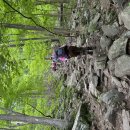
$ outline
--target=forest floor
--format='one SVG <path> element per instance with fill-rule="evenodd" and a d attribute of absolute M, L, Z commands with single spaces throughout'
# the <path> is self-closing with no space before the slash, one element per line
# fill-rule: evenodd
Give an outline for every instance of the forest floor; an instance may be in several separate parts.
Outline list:
<path fill-rule="evenodd" d="M 77 0 L 77 7 L 73 10 L 71 18 L 69 24 L 72 30 L 76 30 L 80 34 L 73 38 L 66 38 L 67 43 L 71 43 L 73 45 L 85 47 L 88 46 L 96 46 L 93 55 L 84 55 L 71 59 L 60 68 L 57 73 L 62 73 L 65 78 L 64 84 L 69 88 L 73 88 L 75 93 L 73 93 L 72 98 L 69 102 L 68 108 L 70 111 L 78 108 L 80 101 L 87 104 L 89 107 L 89 113 L 91 113 L 91 120 L 91 126 L 88 128 L 91 130 L 130 130 L 130 118 L 129 114 L 130 110 L 130 76 L 130 58 L 129 54 L 130 34 L 130 23 L 127 24 L 128 20 L 130 17 L 129 15 L 123 25 L 118 17 L 121 12 L 123 12 L 123 8 L 125 9 L 128 4 L 128 2 L 123 3 L 117 0 L 117 3 L 106 0 L 99 0 L 101 1 L 93 0 Z M 75 129 L 80 130 L 79 127 Z"/>

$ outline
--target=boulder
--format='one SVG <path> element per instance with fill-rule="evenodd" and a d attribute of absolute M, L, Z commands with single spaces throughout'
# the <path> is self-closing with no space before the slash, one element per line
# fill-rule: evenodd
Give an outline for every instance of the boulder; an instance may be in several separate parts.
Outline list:
<path fill-rule="evenodd" d="M 123 126 L 122 124 L 123 130 L 130 130 L 130 126 L 129 121 L 130 118 L 129 111 L 127 111 L 123 109 L 122 112 L 122 116 Z"/>
<path fill-rule="evenodd" d="M 90 128 L 89 122 L 90 123 L 89 117 L 90 119 L 90 114 L 88 112 L 88 107 L 86 107 L 86 104 L 80 104 L 79 107 L 78 112 L 77 112 L 75 120 L 73 125 L 72 130 L 89 130 Z"/>
<path fill-rule="evenodd" d="M 107 63 L 109 71 L 111 74 L 112 75 L 116 74 L 114 73 L 115 71 L 115 64 L 116 60 L 109 60 Z"/>
<path fill-rule="evenodd" d="M 121 82 L 116 78 L 117 77 L 111 76 L 111 81 L 113 85 L 114 87 L 114 85 L 120 88 L 122 87 L 122 86 Z"/>
<path fill-rule="evenodd" d="M 113 89 L 109 91 L 100 95 L 99 100 L 107 104 L 108 105 L 115 105 L 120 102 L 124 99 L 124 97 L 123 93 L 122 93 L 115 89 Z"/>
<path fill-rule="evenodd" d="M 97 13 L 94 18 L 90 23 L 88 28 L 88 32 L 91 33 L 95 31 L 97 26 L 97 23 L 101 15 L 100 13 Z"/>
<path fill-rule="evenodd" d="M 111 39 L 106 37 L 107 36 L 102 36 L 100 40 L 100 45 L 102 49 L 108 51 L 109 48 L 111 44 Z"/>
<path fill-rule="evenodd" d="M 106 52 L 102 50 L 100 50 L 96 52 L 94 64 L 94 68 L 96 71 L 100 69 L 104 70 L 102 69 L 104 69 L 106 65 L 107 57 Z"/>
<path fill-rule="evenodd" d="M 115 63 L 115 76 L 120 77 L 127 75 L 129 75 L 130 77 L 130 56 L 126 55 L 122 55 L 124 56 L 119 57 Z"/>
<path fill-rule="evenodd" d="M 80 73 L 79 71 L 75 70 L 74 70 L 71 75 L 67 77 L 67 82 L 66 80 L 67 84 L 66 82 L 67 86 L 76 86 L 78 82 L 77 81 L 77 77 L 79 77 Z"/>
<path fill-rule="evenodd" d="M 77 45 L 76 43 L 77 47 L 81 47 L 82 43 L 82 40 L 80 36 L 78 36 L 77 39 Z"/>
<path fill-rule="evenodd" d="M 105 114 L 104 119 L 105 117 L 105 120 L 109 121 L 114 127 L 116 124 L 116 117 L 117 115 L 116 111 L 117 113 L 116 109 L 115 109 L 111 106 L 109 106 L 106 113 Z"/>
<path fill-rule="evenodd" d="M 108 10 L 110 7 L 110 0 L 100 0 L 101 9 L 103 9 Z"/>
<path fill-rule="evenodd" d="M 125 32 L 124 36 L 128 38 L 130 38 L 130 31 L 126 31 L 128 32 Z"/>
<path fill-rule="evenodd" d="M 124 54 L 126 54 L 126 47 L 128 39 L 129 38 L 122 37 L 120 38 L 115 41 L 114 42 L 110 48 L 108 52 L 108 57 L 111 61 L 112 60 Z"/>
<path fill-rule="evenodd" d="M 105 33 L 103 34 L 109 37 L 113 37 L 117 35 L 118 35 L 119 31 L 118 27 L 117 26 L 113 24 L 114 25 L 103 25 L 102 27 L 102 31 Z"/>
<path fill-rule="evenodd" d="M 119 24 L 124 24 L 125 27 L 129 30 L 130 30 L 130 6 L 128 6 L 121 12 L 120 12 L 118 16 L 119 20 Z"/>
<path fill-rule="evenodd" d="M 115 5 L 120 8 L 123 9 L 123 6 L 124 0 L 112 0 Z"/>
<path fill-rule="evenodd" d="M 93 94 L 94 96 L 98 97 L 99 93 L 99 92 L 96 88 L 98 84 L 98 76 L 96 75 L 90 74 L 88 78 L 89 86 L 89 93 Z"/>

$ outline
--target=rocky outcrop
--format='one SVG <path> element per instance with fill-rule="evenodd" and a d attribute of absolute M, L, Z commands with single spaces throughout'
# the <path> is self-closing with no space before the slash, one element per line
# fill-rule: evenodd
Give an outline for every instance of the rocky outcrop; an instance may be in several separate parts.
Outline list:
<path fill-rule="evenodd" d="M 100 49 L 96 52 L 95 56 L 94 67 L 96 71 L 100 69 L 104 70 L 102 69 L 104 69 L 106 65 L 107 57 L 106 52 Z"/>
<path fill-rule="evenodd" d="M 105 35 L 109 37 L 113 37 L 117 35 L 118 35 L 119 31 L 119 28 L 114 24 L 112 25 L 104 25 L 102 26 L 102 30 L 104 34 Z"/>
<path fill-rule="evenodd" d="M 123 37 L 120 38 L 115 41 L 114 42 L 110 48 L 108 52 L 108 57 L 111 61 L 112 60 L 124 54 L 126 54 L 126 47 L 128 39 Z"/>
<path fill-rule="evenodd" d="M 130 126 L 129 121 L 130 118 L 129 111 L 127 111 L 124 109 L 122 110 L 122 114 L 123 126 L 123 130 L 130 130 Z"/>
<path fill-rule="evenodd" d="M 76 86 L 78 82 L 77 79 L 78 78 L 80 74 L 79 71 L 75 70 L 74 70 L 71 75 L 67 77 L 67 81 L 66 82 L 67 86 Z"/>
<path fill-rule="evenodd" d="M 101 15 L 100 13 L 97 13 L 94 18 L 90 23 L 88 28 L 88 32 L 92 33 L 93 32 L 96 30 L 97 22 L 99 19 Z"/>
<path fill-rule="evenodd" d="M 119 19 L 119 23 L 121 24 L 125 24 L 124 25 L 128 30 L 130 30 L 130 6 L 127 7 L 118 15 Z"/>
<path fill-rule="evenodd" d="M 102 36 L 100 40 L 100 45 L 102 49 L 108 51 L 109 48 L 111 44 L 111 39 L 105 36 Z"/>
<path fill-rule="evenodd" d="M 67 81 L 67 85 L 71 86 L 79 92 L 80 92 L 82 101 L 89 103 L 90 113 L 93 112 L 94 118 L 92 121 L 92 130 L 129 130 L 130 128 L 129 123 L 130 123 L 128 111 L 125 110 L 127 105 L 126 100 L 130 99 L 130 88 L 129 90 L 130 82 L 130 57 L 128 51 L 130 51 L 130 45 L 129 47 L 130 37 L 130 31 L 126 30 L 126 28 L 129 29 L 130 21 L 129 14 L 128 10 L 130 7 L 125 7 L 127 8 L 121 11 L 125 3 L 121 0 L 102 0 L 98 1 L 94 0 L 77 0 L 81 2 L 83 8 L 77 9 L 77 13 L 79 25 L 85 30 L 83 32 L 81 28 L 78 28 L 80 32 L 78 37 L 76 37 L 76 42 L 72 45 L 88 47 L 89 46 L 96 46 L 93 55 L 88 55 L 80 56 L 70 63 L 72 67 L 70 67 L 70 71 L 68 75 Z M 80 120 L 80 116 L 78 116 L 77 125 L 73 128 L 77 130 L 88 129 Z M 120 24 L 124 24 L 126 27 L 118 25 L 117 17 L 120 11 Z M 107 9 L 109 7 L 109 11 L 104 13 L 103 11 Z M 77 28 L 76 26 L 74 27 L 71 28 Z M 100 3 L 102 5 L 97 5 Z M 113 4 L 110 3 L 113 1 Z M 108 6 L 105 4 L 108 3 Z M 122 112 L 122 108 L 124 109 Z M 124 104 L 124 98 L 125 102 Z"/>
<path fill-rule="evenodd" d="M 72 126 L 72 130 L 89 130 L 89 126 L 88 121 L 87 123 L 85 118 L 91 118 L 86 116 L 89 116 L 86 114 L 88 114 L 86 105 L 88 104 L 80 104 L 79 107 L 78 112 L 77 112 L 73 127 Z"/>
<path fill-rule="evenodd" d="M 124 56 L 119 57 L 116 62 L 115 65 L 115 76 L 120 77 L 124 77 L 122 76 L 129 75 L 130 77 L 130 56 L 126 55 L 122 55 Z"/>
<path fill-rule="evenodd" d="M 102 101 L 108 105 L 115 105 L 120 102 L 124 99 L 124 95 L 121 93 L 117 91 L 119 90 L 113 89 L 105 93 L 101 94 L 101 96 L 99 98 L 100 101 Z"/>

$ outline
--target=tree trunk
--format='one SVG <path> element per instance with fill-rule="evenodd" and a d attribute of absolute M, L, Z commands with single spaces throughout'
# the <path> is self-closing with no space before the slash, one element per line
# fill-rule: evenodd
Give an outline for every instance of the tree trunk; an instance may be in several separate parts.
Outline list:
<path fill-rule="evenodd" d="M 68 122 L 65 120 L 50 118 L 46 118 L 33 116 L 23 115 L 14 115 L 4 114 L 0 114 L 0 120 L 15 121 L 19 121 L 31 124 L 36 124 L 47 125 L 54 126 L 59 128 L 64 129 L 68 128 Z"/>
<path fill-rule="evenodd" d="M 0 128 L 0 130 L 19 130 L 21 129 L 12 128 L 14 129 L 10 128 Z"/>
<path fill-rule="evenodd" d="M 6 28 L 13 28 L 18 29 L 29 30 L 42 31 L 47 31 L 41 27 L 37 26 L 33 26 L 20 24 L 13 24 L 5 23 L 1 23 L 2 26 Z M 70 34 L 70 29 L 58 28 L 54 28 L 53 31 L 54 33 L 67 35 L 68 37 Z"/>
<path fill-rule="evenodd" d="M 45 37 L 41 38 L 25 38 L 17 40 L 10 40 L 6 42 L 10 42 L 23 41 L 27 41 L 34 40 L 32 41 L 39 40 L 44 40 L 42 41 L 47 40 L 49 40 L 49 38 L 43 38 Z"/>
<path fill-rule="evenodd" d="M 33 14 L 31 15 L 38 16 L 42 16 L 53 17 L 57 17 L 58 18 L 62 16 L 69 16 L 71 14 L 69 13 L 64 14 L 62 13 L 63 14 L 57 13 L 47 13 L 43 14 Z"/>
<path fill-rule="evenodd" d="M 70 1 L 68 0 L 47 0 L 41 1 L 43 0 L 37 0 L 36 3 L 36 5 L 49 4 L 62 3 L 68 3 Z"/>

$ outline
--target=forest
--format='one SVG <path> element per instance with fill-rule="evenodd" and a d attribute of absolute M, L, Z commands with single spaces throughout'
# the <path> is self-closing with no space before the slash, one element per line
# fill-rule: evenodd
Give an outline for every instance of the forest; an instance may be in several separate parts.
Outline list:
<path fill-rule="evenodd" d="M 63 109 L 65 104 L 63 102 L 59 104 L 60 98 L 60 91 L 62 84 L 62 76 L 58 80 L 53 74 L 51 68 L 51 61 L 47 60 L 46 61 L 46 57 L 50 57 L 52 52 L 51 46 L 57 44 L 57 43 L 64 44 L 65 40 L 65 37 L 69 37 L 70 33 L 69 27 L 66 23 L 67 17 L 69 17 L 75 1 L 63 0 L 19 0 L 21 1 L 13 0 L 1 0 L 0 3 L 1 6 L 0 11 L 0 21 L 1 25 L 0 34 L 0 129 L 8 129 L 13 130 L 17 129 L 24 130 L 43 130 L 43 129 L 47 130 L 56 129 L 55 126 L 63 127 L 60 123 L 65 122 L 59 119 L 59 123 L 56 118 L 60 104 Z M 44 121 L 37 121 L 37 118 L 41 119 Z M 59 112 L 59 118 L 60 118 L 62 112 Z M 55 120 L 56 124 L 50 123 Z M 30 118 L 36 118 L 34 121 Z M 24 117 L 20 119 L 20 117 Z"/>
<path fill-rule="evenodd" d="M 47 0 L 0 0 L 0 82 L 0 130 L 130 130 L 130 77 L 130 4 L 129 0 Z M 54 52 L 54 48 L 63 45 L 80 48 L 80 52 L 78 56 L 70 57 L 64 62 L 56 62 L 58 67 L 54 71 L 51 57 Z M 84 49 L 84 53 L 81 53 L 81 49 Z M 85 49 L 88 47 L 92 48 L 89 50 Z"/>

